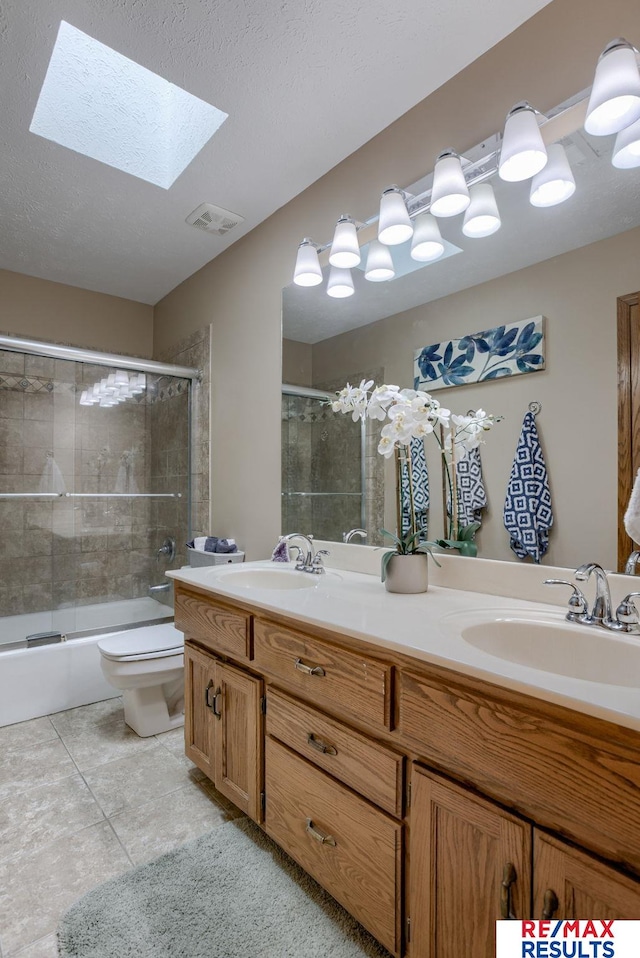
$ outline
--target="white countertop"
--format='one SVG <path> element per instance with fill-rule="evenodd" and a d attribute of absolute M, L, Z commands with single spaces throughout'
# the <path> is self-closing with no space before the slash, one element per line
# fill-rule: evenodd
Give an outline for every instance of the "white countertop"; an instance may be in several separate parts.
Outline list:
<path fill-rule="evenodd" d="M 636 687 L 605 684 L 533 668 L 492 655 L 471 644 L 461 636 L 455 623 L 460 614 L 477 612 L 482 618 L 531 615 L 550 622 L 564 624 L 564 610 L 556 604 L 547 604 L 431 584 L 427 593 L 415 595 L 387 593 L 378 575 L 328 568 L 326 575 L 318 576 L 313 588 L 276 590 L 243 586 L 235 583 L 232 569 L 284 569 L 297 576 L 309 574 L 294 571 L 292 566 L 263 561 L 240 565 L 176 570 L 166 573 L 170 577 L 228 599 L 240 600 L 267 612 L 280 613 L 312 625 L 324 627 L 425 661 L 640 731 L 640 668 Z M 614 641 L 605 631 L 591 627 L 601 638 L 605 658 L 608 642 Z M 640 645 L 640 637 L 628 637 L 622 640 Z"/>

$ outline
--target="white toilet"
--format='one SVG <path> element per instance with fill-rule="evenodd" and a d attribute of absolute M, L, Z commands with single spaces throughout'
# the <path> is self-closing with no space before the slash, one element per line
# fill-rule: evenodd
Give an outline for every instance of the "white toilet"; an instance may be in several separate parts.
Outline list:
<path fill-rule="evenodd" d="M 97 643 L 100 651 L 102 671 L 109 684 L 123 692 L 125 722 L 141 737 L 151 736 L 184 725 L 184 636 L 169 622 L 107 635 Z"/>

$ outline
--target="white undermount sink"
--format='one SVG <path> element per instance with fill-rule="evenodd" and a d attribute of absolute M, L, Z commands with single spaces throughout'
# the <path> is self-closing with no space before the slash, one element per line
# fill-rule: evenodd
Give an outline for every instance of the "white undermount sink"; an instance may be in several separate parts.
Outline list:
<path fill-rule="evenodd" d="M 458 633 L 465 642 L 497 658 L 546 672 L 604 684 L 640 688 L 640 636 L 621 636 L 593 626 L 584 626 L 566 621 L 559 613 L 456 613 L 447 617 L 447 626 Z"/>
<path fill-rule="evenodd" d="M 218 576 L 219 581 L 225 584 L 246 588 L 273 590 L 291 590 L 308 589 L 317 587 L 325 576 L 291 570 L 275 568 L 247 569 L 237 568 L 226 571 Z"/>

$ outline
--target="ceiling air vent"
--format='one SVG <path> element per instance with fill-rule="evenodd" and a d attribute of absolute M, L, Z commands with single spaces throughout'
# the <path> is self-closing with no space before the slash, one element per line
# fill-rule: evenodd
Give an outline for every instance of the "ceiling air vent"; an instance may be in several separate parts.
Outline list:
<path fill-rule="evenodd" d="M 194 210 L 186 219 L 186 223 L 206 232 L 222 236 L 245 220 L 242 216 L 208 203 L 203 203 Z"/>

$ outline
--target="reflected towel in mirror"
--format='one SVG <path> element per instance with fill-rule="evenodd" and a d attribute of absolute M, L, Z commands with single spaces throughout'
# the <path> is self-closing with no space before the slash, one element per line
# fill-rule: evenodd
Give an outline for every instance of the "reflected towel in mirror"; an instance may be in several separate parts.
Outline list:
<path fill-rule="evenodd" d="M 456 464 L 458 503 L 458 525 L 463 527 L 482 520 L 482 511 L 487 507 L 487 498 L 483 478 L 480 454 L 480 448 L 477 447 L 468 451 Z M 451 496 L 449 495 L 447 502 L 447 510 L 451 517 Z"/>
<path fill-rule="evenodd" d="M 517 557 L 524 560 L 529 556 L 538 564 L 548 550 L 550 530 L 554 521 L 547 470 L 539 439 L 534 416 L 531 412 L 526 412 L 512 467 L 504 505 L 504 525 L 510 536 L 510 547 Z"/>
<path fill-rule="evenodd" d="M 636 543 L 640 543 L 640 470 L 637 471 L 630 499 L 624 517 L 624 523 L 625 529 L 630 538 Z"/>
<path fill-rule="evenodd" d="M 428 474 L 424 442 L 422 438 L 412 438 L 410 445 L 413 498 L 416 518 L 417 528 L 422 534 L 421 538 L 427 538 L 428 512 L 430 499 Z M 402 535 L 406 535 L 411 527 L 411 501 L 409 491 L 409 472 L 405 461 L 401 460 L 400 466 L 401 472 L 402 528 Z"/>

